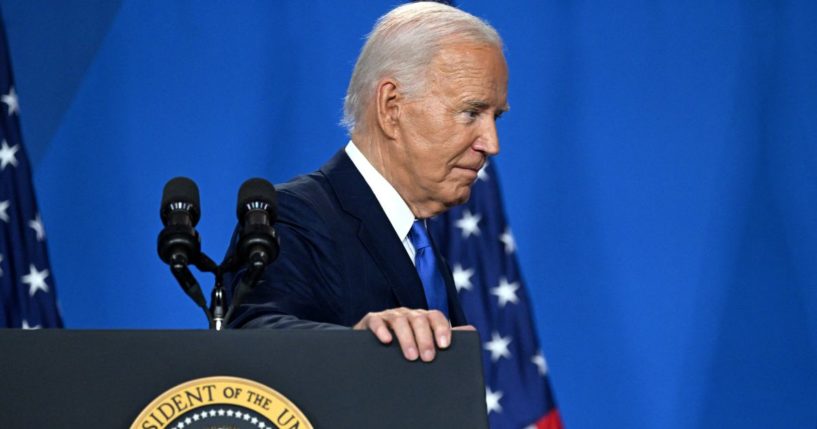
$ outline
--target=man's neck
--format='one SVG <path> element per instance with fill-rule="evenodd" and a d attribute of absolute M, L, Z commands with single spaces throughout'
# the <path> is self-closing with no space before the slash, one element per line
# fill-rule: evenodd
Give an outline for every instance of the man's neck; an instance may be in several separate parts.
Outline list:
<path fill-rule="evenodd" d="M 384 138 L 371 137 L 371 134 L 360 134 L 352 135 L 352 140 L 355 145 L 377 171 L 391 184 L 408 206 L 416 218 L 423 219 L 436 215 L 445 209 L 433 210 L 431 201 L 425 202 L 413 197 L 415 193 L 410 185 L 410 180 L 403 167 L 392 160 L 399 158 L 393 151 L 400 149 L 396 141 L 390 141 Z"/>

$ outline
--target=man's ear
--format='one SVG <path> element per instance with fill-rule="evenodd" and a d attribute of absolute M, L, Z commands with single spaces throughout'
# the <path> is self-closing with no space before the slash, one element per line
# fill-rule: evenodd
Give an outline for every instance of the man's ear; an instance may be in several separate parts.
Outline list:
<path fill-rule="evenodd" d="M 378 124 L 384 134 L 389 138 L 394 139 L 397 133 L 402 98 L 398 90 L 397 82 L 392 79 L 387 78 L 380 81 L 377 86 L 375 95 L 376 111 Z"/>

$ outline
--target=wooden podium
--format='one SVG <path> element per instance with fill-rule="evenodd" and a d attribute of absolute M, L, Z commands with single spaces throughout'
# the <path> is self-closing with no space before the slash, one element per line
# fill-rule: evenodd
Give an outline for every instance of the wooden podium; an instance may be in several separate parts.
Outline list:
<path fill-rule="evenodd" d="M 0 428 L 190 428 L 245 427 L 303 429 L 309 425 L 318 429 L 405 428 L 488 429 L 479 337 L 476 332 L 455 332 L 450 349 L 439 352 L 433 363 L 407 362 L 396 345 L 382 346 L 369 332 L 288 330 L 158 331 L 0 330 Z M 264 422 L 249 411 L 239 414 L 248 426 L 228 425 L 217 419 L 231 408 L 207 402 L 220 389 L 239 400 L 238 389 L 215 387 L 179 390 L 179 386 L 192 381 L 215 377 L 249 380 L 274 390 L 300 410 L 308 421 L 300 424 L 282 415 Z M 249 405 L 263 407 L 263 395 L 250 393 L 246 400 Z M 162 406 L 160 395 L 176 387 L 178 392 L 166 395 Z"/>

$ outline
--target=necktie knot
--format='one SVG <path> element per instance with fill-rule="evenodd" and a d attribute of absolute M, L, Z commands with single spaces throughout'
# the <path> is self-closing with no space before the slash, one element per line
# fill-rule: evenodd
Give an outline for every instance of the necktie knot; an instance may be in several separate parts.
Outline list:
<path fill-rule="evenodd" d="M 414 247 L 416 251 L 430 247 L 430 241 L 428 233 L 423 220 L 415 220 L 409 232 L 409 239 Z"/>

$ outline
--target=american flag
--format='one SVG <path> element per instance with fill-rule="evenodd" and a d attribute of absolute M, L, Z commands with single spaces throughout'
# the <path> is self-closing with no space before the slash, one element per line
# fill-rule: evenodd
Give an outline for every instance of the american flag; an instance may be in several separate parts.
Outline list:
<path fill-rule="evenodd" d="M 505 218 L 496 171 L 490 162 L 480 172 L 467 204 L 456 207 L 431 221 L 432 234 L 441 252 L 451 268 L 460 300 L 469 322 L 476 327 L 482 339 L 487 411 L 491 429 L 559 429 L 563 427 L 550 385 L 546 360 L 539 346 L 532 319 L 531 309 L 516 257 L 516 243 Z"/>
<path fill-rule="evenodd" d="M 0 118 L 0 217 L 0 323 L 2 327 L 30 329 L 63 326 L 57 305 L 53 279 L 47 254 L 44 229 L 34 196 L 30 166 L 22 142 L 19 123 L 19 106 L 12 76 L 5 30 L 0 15 Z"/>

